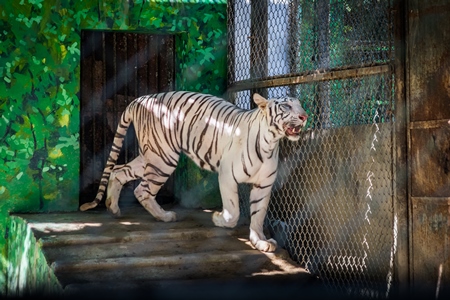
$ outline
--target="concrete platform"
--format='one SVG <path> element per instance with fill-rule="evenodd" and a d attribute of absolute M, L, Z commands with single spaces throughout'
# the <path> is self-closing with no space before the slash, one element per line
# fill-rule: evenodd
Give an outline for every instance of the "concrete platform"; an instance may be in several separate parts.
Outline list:
<path fill-rule="evenodd" d="M 285 296 L 289 298 L 304 295 L 326 295 L 319 279 L 291 260 L 285 250 L 279 249 L 274 253 L 263 253 L 252 248 L 248 240 L 248 224 L 241 222 L 234 230 L 215 227 L 211 220 L 212 211 L 174 207 L 165 207 L 177 212 L 178 222 L 166 223 L 157 221 L 141 207 L 122 207 L 122 217 L 114 218 L 105 209 L 82 212 L 41 214 L 22 214 L 18 215 L 27 221 L 41 245 L 47 260 L 62 285 L 67 297 L 82 298 L 99 296 L 111 298 L 147 297 L 152 295 L 151 299 L 185 299 L 189 298 L 202 299 L 239 299 L 243 295 L 269 298 Z"/>

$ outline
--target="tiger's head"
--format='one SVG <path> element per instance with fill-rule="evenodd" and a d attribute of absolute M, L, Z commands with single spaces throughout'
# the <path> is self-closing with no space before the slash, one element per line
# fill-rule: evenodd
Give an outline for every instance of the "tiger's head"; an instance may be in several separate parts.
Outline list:
<path fill-rule="evenodd" d="M 290 97 L 285 97 L 268 100 L 256 93 L 252 96 L 254 101 L 262 111 L 266 117 L 271 131 L 281 138 L 282 137 L 286 137 L 292 141 L 298 141 L 300 137 L 300 133 L 306 124 L 308 116 L 297 99 Z"/>

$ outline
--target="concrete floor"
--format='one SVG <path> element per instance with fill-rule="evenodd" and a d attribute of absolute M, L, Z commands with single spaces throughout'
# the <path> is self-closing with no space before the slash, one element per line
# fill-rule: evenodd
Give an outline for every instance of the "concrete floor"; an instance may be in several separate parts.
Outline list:
<path fill-rule="evenodd" d="M 65 297 L 84 298 L 96 295 L 118 298 L 142 297 L 156 299 L 184 299 L 188 298 L 203 299 L 239 299 L 243 297 L 257 296 L 261 298 L 299 297 L 301 295 L 318 296 L 322 297 L 326 295 L 320 280 L 292 261 L 285 250 L 279 249 L 274 253 L 263 253 L 252 248 L 248 241 L 249 227 L 242 221 L 234 230 L 215 227 L 211 221 L 212 211 L 174 207 L 165 207 L 177 212 L 178 222 L 166 223 L 157 221 L 140 206 L 122 207 L 122 216 L 116 219 L 103 209 L 81 212 L 41 214 L 24 214 L 18 215 L 27 220 L 37 239 L 41 242 L 46 257 L 60 282 L 65 288 Z"/>

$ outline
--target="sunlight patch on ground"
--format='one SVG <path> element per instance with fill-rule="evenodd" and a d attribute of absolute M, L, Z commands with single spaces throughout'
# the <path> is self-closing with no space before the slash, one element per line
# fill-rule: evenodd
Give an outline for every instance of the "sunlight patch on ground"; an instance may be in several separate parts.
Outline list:
<path fill-rule="evenodd" d="M 122 221 L 124 222 L 120 222 L 120 224 L 129 226 L 134 225 L 140 225 L 140 223 L 138 222 L 134 222 Z"/>
<path fill-rule="evenodd" d="M 250 275 L 253 276 L 266 276 L 283 275 L 290 274 L 309 273 L 303 268 L 302 268 L 297 264 L 286 257 L 287 253 L 281 254 L 282 252 L 276 251 L 279 253 L 261 252 L 253 247 L 248 239 L 242 238 L 238 238 L 239 241 L 244 243 L 248 246 L 266 256 L 270 261 L 273 266 L 269 268 L 272 270 L 265 269 L 263 268 L 261 272 L 255 272 Z M 275 265 L 276 269 L 273 268 Z"/>

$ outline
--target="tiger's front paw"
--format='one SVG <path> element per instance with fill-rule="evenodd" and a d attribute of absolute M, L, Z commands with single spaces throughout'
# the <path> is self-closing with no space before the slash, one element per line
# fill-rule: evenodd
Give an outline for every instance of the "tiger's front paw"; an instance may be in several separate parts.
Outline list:
<path fill-rule="evenodd" d="M 177 220 L 176 213 L 172 211 L 169 211 L 165 212 L 163 216 L 160 218 L 159 219 L 164 222 L 175 222 Z"/>
<path fill-rule="evenodd" d="M 277 248 L 277 243 L 274 239 L 270 239 L 268 240 L 258 240 L 253 246 L 257 249 L 263 252 L 274 252 Z"/>

